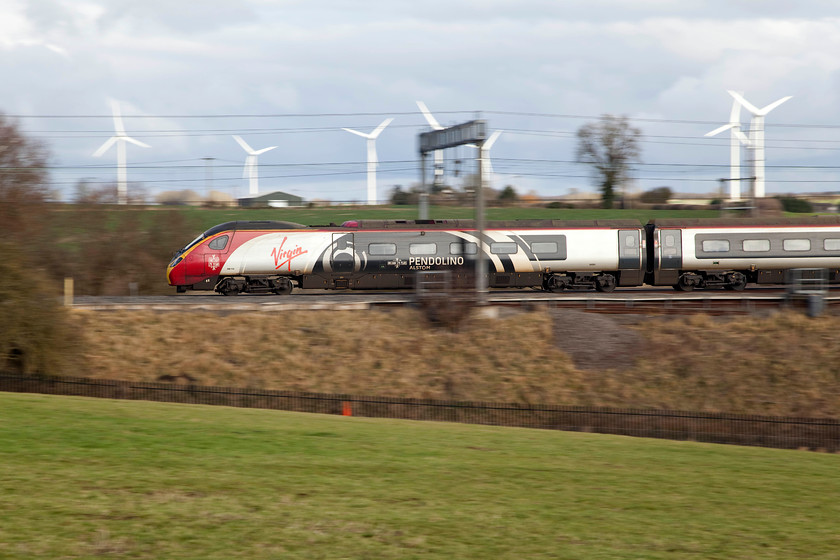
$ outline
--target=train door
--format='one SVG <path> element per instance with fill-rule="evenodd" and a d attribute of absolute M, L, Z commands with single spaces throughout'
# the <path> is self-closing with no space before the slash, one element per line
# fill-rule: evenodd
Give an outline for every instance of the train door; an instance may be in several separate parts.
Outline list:
<path fill-rule="evenodd" d="M 657 234 L 658 248 L 657 246 L 658 266 L 658 270 L 655 270 L 655 283 L 658 285 L 673 285 L 678 281 L 680 270 L 682 267 L 681 230 L 677 229 L 657 229 Z"/>
<path fill-rule="evenodd" d="M 354 270 L 355 260 L 354 233 L 332 233 L 331 265 L 333 273 L 352 273 Z"/>
<path fill-rule="evenodd" d="M 620 285 L 625 286 L 634 286 L 639 285 L 643 282 L 644 268 L 643 264 L 642 241 L 641 230 L 636 229 L 632 230 L 618 230 L 619 255 Z"/>

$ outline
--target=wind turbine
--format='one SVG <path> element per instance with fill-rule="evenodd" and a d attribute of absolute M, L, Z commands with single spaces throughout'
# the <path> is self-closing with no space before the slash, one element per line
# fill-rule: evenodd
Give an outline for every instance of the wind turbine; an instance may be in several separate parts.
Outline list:
<path fill-rule="evenodd" d="M 243 169 L 243 178 L 249 178 L 249 196 L 255 196 L 259 193 L 257 156 L 261 154 L 276 148 L 278 146 L 273 146 L 258 150 L 253 149 L 237 134 L 232 136 L 248 155 L 246 156 L 245 165 Z"/>
<path fill-rule="evenodd" d="M 112 146 L 116 143 L 117 151 L 117 185 L 118 203 L 123 205 L 127 204 L 127 181 L 126 158 L 126 143 L 131 143 L 142 147 L 149 148 L 150 146 L 127 135 L 121 116 L 119 103 L 115 100 L 111 100 L 111 104 L 114 122 L 115 135 L 108 139 L 93 155 L 95 157 L 101 157 Z"/>
<path fill-rule="evenodd" d="M 727 130 L 731 130 L 730 153 L 730 200 L 736 201 L 740 199 L 741 188 L 740 185 L 741 154 L 740 149 L 742 144 L 750 146 L 750 140 L 741 131 L 740 113 L 741 105 L 737 100 L 734 99 L 730 115 L 729 123 L 705 134 L 704 137 L 711 137 Z"/>
<path fill-rule="evenodd" d="M 376 172 L 378 162 L 375 144 L 376 139 L 381 133 L 394 119 L 392 118 L 386 118 L 372 133 L 366 134 L 352 129 L 344 128 L 341 129 L 367 139 L 367 183 L 368 205 L 377 205 Z"/>
<path fill-rule="evenodd" d="M 764 117 L 774 109 L 791 98 L 793 96 L 786 96 L 760 109 L 748 102 L 740 93 L 729 90 L 730 95 L 753 115 L 751 119 L 749 145 L 752 156 L 754 183 L 754 191 L 753 195 L 757 198 L 763 198 L 765 194 L 765 162 L 764 139 Z"/>

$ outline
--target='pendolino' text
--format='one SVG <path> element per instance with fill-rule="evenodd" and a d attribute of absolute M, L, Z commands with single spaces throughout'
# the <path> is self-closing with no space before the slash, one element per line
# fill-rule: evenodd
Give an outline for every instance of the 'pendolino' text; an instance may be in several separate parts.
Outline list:
<path fill-rule="evenodd" d="M 447 257 L 409 257 L 408 265 L 410 270 L 427 270 L 434 266 L 462 266 L 464 263 L 464 257 L 460 256 L 451 256 Z"/>

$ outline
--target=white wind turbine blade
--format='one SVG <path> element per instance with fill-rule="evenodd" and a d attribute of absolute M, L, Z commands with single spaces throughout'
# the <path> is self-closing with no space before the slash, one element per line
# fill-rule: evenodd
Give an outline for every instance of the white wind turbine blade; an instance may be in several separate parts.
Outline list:
<path fill-rule="evenodd" d="M 732 133 L 739 141 L 745 145 L 749 146 L 751 143 L 750 139 L 742 132 L 736 127 L 732 127 Z"/>
<path fill-rule="evenodd" d="M 118 141 L 118 137 L 115 136 L 108 139 L 93 155 L 95 157 L 101 157 L 112 146 Z"/>
<path fill-rule="evenodd" d="M 493 132 L 489 138 L 484 142 L 484 149 L 488 151 L 490 150 L 495 142 L 499 137 L 503 131 L 502 130 L 498 130 Z"/>
<path fill-rule="evenodd" d="M 741 104 L 738 100 L 734 100 L 731 108 L 729 123 L 734 126 L 740 126 L 741 120 L 740 116 L 741 110 Z M 737 92 L 741 96 L 743 96 L 743 92 Z"/>
<path fill-rule="evenodd" d="M 342 130 L 352 133 L 367 139 L 370 138 L 370 134 L 363 133 L 355 130 L 346 128 L 342 128 Z"/>
<path fill-rule="evenodd" d="M 249 154 L 253 154 L 254 150 L 239 136 L 237 135 L 233 135 L 233 137 L 237 142 L 243 149 L 245 151 Z"/>
<path fill-rule="evenodd" d="M 125 128 L 121 117 L 121 113 L 119 103 L 115 100 L 111 100 L 110 103 L 111 105 L 114 123 L 114 126 L 117 136 L 126 136 Z"/>
<path fill-rule="evenodd" d="M 376 139 L 381 133 L 394 119 L 392 118 L 386 118 L 370 135 L 370 139 Z"/>
<path fill-rule="evenodd" d="M 704 135 L 706 137 L 711 137 L 733 128 L 739 125 L 731 123 L 722 126 L 714 130 L 709 132 Z"/>
<path fill-rule="evenodd" d="M 277 148 L 277 146 L 272 146 L 256 151 L 254 151 L 252 155 L 257 156 L 261 154 L 271 150 Z"/>
<path fill-rule="evenodd" d="M 785 102 L 792 98 L 792 96 L 787 96 L 780 99 L 766 106 L 760 110 L 762 115 L 766 115 L 774 109 Z"/>
<path fill-rule="evenodd" d="M 428 123 L 433 130 L 440 130 L 444 128 L 435 118 L 423 101 L 416 101 L 416 103 L 426 119 Z"/>
<path fill-rule="evenodd" d="M 754 115 L 758 115 L 760 112 L 760 110 L 749 102 L 740 94 L 741 93 L 730 90 L 726 90 L 739 104 L 745 108 Z"/>
<path fill-rule="evenodd" d="M 745 108 L 753 114 L 753 115 L 761 117 L 766 115 L 778 106 L 792 98 L 792 96 L 787 96 L 776 101 L 760 109 L 750 103 L 738 92 L 728 90 L 728 93 Z"/>
<path fill-rule="evenodd" d="M 127 136 L 123 136 L 122 139 L 124 141 L 129 142 L 141 147 L 149 148 L 151 147 L 147 144 L 143 142 Z"/>

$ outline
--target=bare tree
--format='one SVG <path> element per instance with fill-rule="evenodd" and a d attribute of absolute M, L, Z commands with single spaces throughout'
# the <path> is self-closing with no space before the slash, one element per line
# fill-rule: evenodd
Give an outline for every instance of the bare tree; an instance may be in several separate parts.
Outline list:
<path fill-rule="evenodd" d="M 641 137 L 641 130 L 630 125 L 626 116 L 602 115 L 600 122 L 584 124 L 577 132 L 578 144 L 576 156 L 578 162 L 593 165 L 593 177 L 598 181 L 602 196 L 602 204 L 604 208 L 612 208 L 616 193 L 616 187 L 620 186 L 627 180 L 629 164 L 640 156 L 639 141 Z"/>
<path fill-rule="evenodd" d="M 39 229 L 43 222 L 42 218 L 46 210 L 45 204 L 51 195 L 47 182 L 48 177 L 47 166 L 49 157 L 46 148 L 39 142 L 23 136 L 15 122 L 0 114 L 0 231 L 14 237 L 26 237 L 32 233 L 33 228 Z"/>

